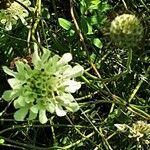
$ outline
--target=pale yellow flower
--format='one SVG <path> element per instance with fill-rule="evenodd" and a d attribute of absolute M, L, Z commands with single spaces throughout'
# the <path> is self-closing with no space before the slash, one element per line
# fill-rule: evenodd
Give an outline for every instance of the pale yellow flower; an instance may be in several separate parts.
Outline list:
<path fill-rule="evenodd" d="M 29 13 L 27 9 L 26 9 L 18 3 L 14 1 L 15 2 L 11 3 L 10 7 L 9 7 L 6 9 L 1 9 L 0 12 L 0 23 L 4 25 L 6 30 L 11 30 L 13 25 L 17 23 L 18 19 L 22 19 L 21 20 L 24 25 L 27 25 L 27 23 L 25 19 L 25 18 L 29 16 Z M 31 6 L 30 8 L 31 2 L 28 0 L 17 0 L 25 6 L 30 10 L 34 10 L 33 9 Z"/>
<path fill-rule="evenodd" d="M 129 128 L 129 131 L 130 133 L 128 137 L 131 138 L 136 138 L 138 142 L 141 138 L 144 142 L 145 140 L 145 143 L 149 143 L 150 145 L 150 124 L 147 123 L 143 121 L 138 121 L 135 123 L 133 123 L 132 127 Z"/>

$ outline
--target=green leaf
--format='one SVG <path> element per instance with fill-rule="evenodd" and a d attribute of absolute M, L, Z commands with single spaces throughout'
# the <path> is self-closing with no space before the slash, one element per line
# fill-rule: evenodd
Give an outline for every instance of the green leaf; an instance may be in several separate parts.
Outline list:
<path fill-rule="evenodd" d="M 88 33 L 87 32 L 88 35 L 93 34 L 93 29 L 92 25 L 88 22 L 87 21 Z"/>
<path fill-rule="evenodd" d="M 87 22 L 88 22 L 86 18 L 83 16 L 81 16 L 81 23 L 80 21 L 82 31 L 86 34 L 88 33 L 88 29 Z"/>
<path fill-rule="evenodd" d="M 71 28 L 72 24 L 71 22 L 63 18 L 58 18 L 59 25 L 66 30 L 69 30 Z"/>
<path fill-rule="evenodd" d="M 91 0 L 91 4 L 89 8 L 90 10 L 97 9 L 98 9 L 98 6 L 100 2 L 100 0 Z"/>
<path fill-rule="evenodd" d="M 93 41 L 93 43 L 96 47 L 101 48 L 103 47 L 103 45 L 100 39 L 96 38 L 94 38 Z"/>
<path fill-rule="evenodd" d="M 48 120 L 46 114 L 46 110 L 42 109 L 39 111 L 39 119 L 40 123 L 45 124 Z"/>
<path fill-rule="evenodd" d="M 72 36 L 75 34 L 75 31 L 71 29 L 69 32 L 69 35 Z"/>
<path fill-rule="evenodd" d="M 94 15 L 90 17 L 90 21 L 91 25 L 97 25 L 98 23 L 98 19 L 97 15 Z"/>
<path fill-rule="evenodd" d="M 17 111 L 14 113 L 14 117 L 16 121 L 24 121 L 25 118 L 28 112 L 28 107 L 25 107 L 21 108 Z"/>

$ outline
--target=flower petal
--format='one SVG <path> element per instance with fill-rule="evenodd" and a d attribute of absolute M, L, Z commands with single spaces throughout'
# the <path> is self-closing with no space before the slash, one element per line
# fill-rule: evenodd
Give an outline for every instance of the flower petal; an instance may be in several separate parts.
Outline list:
<path fill-rule="evenodd" d="M 9 69 L 8 67 L 4 66 L 3 65 L 3 69 L 5 73 L 11 76 L 16 77 L 16 75 L 17 73 Z"/>
<path fill-rule="evenodd" d="M 8 82 L 12 89 L 19 89 L 21 87 L 22 83 L 21 81 L 16 79 L 17 78 L 10 78 L 12 79 L 8 79 Z"/>
<path fill-rule="evenodd" d="M 66 93 L 67 92 L 74 93 L 81 87 L 81 83 L 73 80 L 68 80 L 64 82 L 63 85 L 68 87 L 65 88 Z"/>
<path fill-rule="evenodd" d="M 72 60 L 72 56 L 71 53 L 65 53 L 58 62 L 57 65 L 61 65 L 61 66 L 66 64 Z"/>
<path fill-rule="evenodd" d="M 66 115 L 66 111 L 64 111 L 62 107 L 60 105 L 56 105 L 56 114 L 60 117 L 65 116 Z"/>
<path fill-rule="evenodd" d="M 67 79 L 67 77 L 70 78 L 74 78 L 80 76 L 84 73 L 84 68 L 82 67 L 83 66 L 77 65 L 73 67 L 71 71 L 67 70 L 70 72 L 65 71 L 67 72 L 64 72 L 64 74 L 66 77 Z"/>
<path fill-rule="evenodd" d="M 34 66 L 38 66 L 40 61 L 41 61 L 41 60 L 38 54 L 38 50 L 35 48 L 32 58 L 32 64 L 33 62 Z M 35 44 L 34 47 L 37 47 L 35 45 L 37 44 Z"/>
<path fill-rule="evenodd" d="M 40 123 L 45 124 L 48 120 L 46 114 L 46 110 L 42 109 L 39 111 L 39 119 Z"/>
<path fill-rule="evenodd" d="M 3 99 L 7 101 L 9 101 L 15 99 L 17 96 L 18 98 L 18 91 L 14 90 L 8 90 L 4 92 L 2 96 Z"/>
<path fill-rule="evenodd" d="M 22 108 L 21 108 L 17 111 L 14 113 L 14 117 L 16 121 L 24 121 L 24 119 L 26 116 L 28 112 L 28 107 L 24 107 Z"/>

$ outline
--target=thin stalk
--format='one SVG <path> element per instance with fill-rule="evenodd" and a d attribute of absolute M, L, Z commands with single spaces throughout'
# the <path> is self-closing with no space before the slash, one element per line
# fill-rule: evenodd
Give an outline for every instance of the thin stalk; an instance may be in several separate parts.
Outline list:
<path fill-rule="evenodd" d="M 134 90 L 130 97 L 128 101 L 130 103 L 133 98 L 135 97 L 135 95 L 138 91 L 144 81 L 142 78 L 141 79 Z M 149 67 L 146 72 L 145 75 L 146 79 L 149 75 L 150 67 Z"/>
<path fill-rule="evenodd" d="M 131 67 L 132 57 L 132 48 L 130 48 L 128 54 L 127 66 L 126 64 L 127 68 L 127 72 L 129 73 L 131 71 Z"/>

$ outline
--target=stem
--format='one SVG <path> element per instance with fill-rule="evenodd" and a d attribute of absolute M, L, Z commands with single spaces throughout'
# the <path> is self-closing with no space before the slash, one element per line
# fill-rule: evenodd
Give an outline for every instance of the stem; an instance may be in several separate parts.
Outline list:
<path fill-rule="evenodd" d="M 138 91 L 144 81 L 145 80 L 141 79 L 134 90 L 130 97 L 128 101 L 130 104 L 131 100 L 135 97 L 135 95 Z M 145 75 L 146 79 L 149 75 L 148 71 L 149 72 L 150 71 L 150 67 L 149 67 L 146 72 Z"/>
<path fill-rule="evenodd" d="M 127 67 L 127 72 L 128 74 L 131 70 L 131 66 L 132 58 L 132 48 L 130 48 L 128 54 Z"/>

